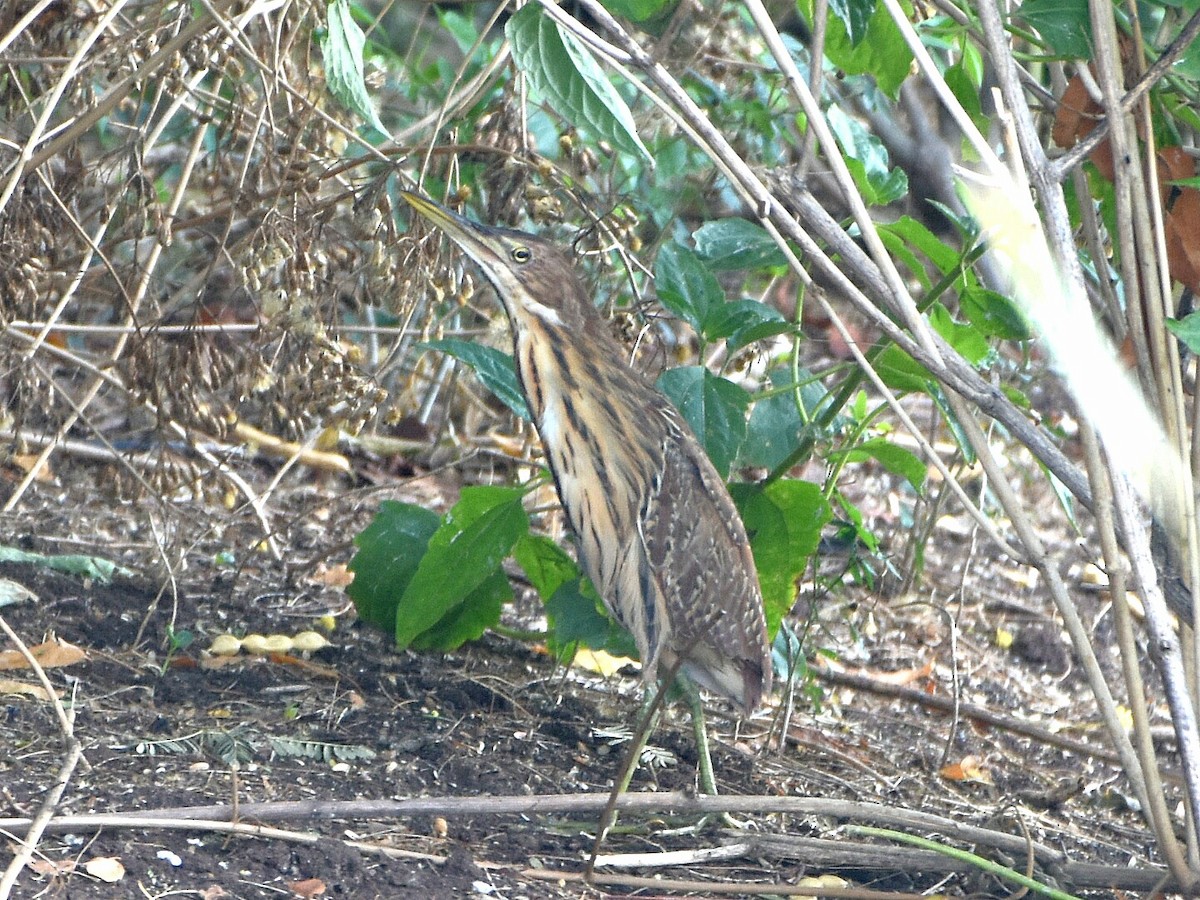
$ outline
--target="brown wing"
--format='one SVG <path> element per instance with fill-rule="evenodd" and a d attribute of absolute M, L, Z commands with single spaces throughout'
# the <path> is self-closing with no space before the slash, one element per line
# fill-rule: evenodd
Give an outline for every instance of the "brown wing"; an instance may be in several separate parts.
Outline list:
<path fill-rule="evenodd" d="M 750 546 L 743 525 L 725 485 L 689 429 L 672 407 L 663 411 L 669 422 L 659 470 L 650 488 L 640 518 L 639 530 L 648 565 L 658 586 L 671 631 L 660 662 L 669 665 L 672 656 L 684 656 L 683 669 L 700 685 L 731 698 L 748 710 L 755 708 L 772 680 L 761 594 Z"/>

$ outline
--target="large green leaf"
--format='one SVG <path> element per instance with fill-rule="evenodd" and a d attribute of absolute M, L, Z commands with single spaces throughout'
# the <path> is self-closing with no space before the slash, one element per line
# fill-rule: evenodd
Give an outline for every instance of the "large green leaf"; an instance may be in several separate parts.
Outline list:
<path fill-rule="evenodd" d="M 641 155 L 652 162 L 653 158 L 639 137 L 631 112 L 589 50 L 544 13 L 538 4 L 530 3 L 513 15 L 504 28 L 512 47 L 514 62 L 536 90 L 556 112 L 575 125 L 627 152 Z"/>
<path fill-rule="evenodd" d="M 882 437 L 876 437 L 863 442 L 851 449 L 830 455 L 844 455 L 849 462 L 862 462 L 872 457 L 879 462 L 889 471 L 905 478 L 918 493 L 922 492 L 927 472 L 927 467 L 920 457 L 903 447 Z"/>
<path fill-rule="evenodd" d="M 544 601 L 549 599 L 564 584 L 583 575 L 578 565 L 559 545 L 549 538 L 541 535 L 526 534 L 519 539 L 513 550 L 513 556 L 527 577 Z"/>
<path fill-rule="evenodd" d="M 728 349 L 732 352 L 752 342 L 787 332 L 792 326 L 778 311 L 756 300 L 745 299 L 721 304 L 713 308 L 704 319 L 702 330 L 706 340 L 717 340 L 727 338 Z"/>
<path fill-rule="evenodd" d="M 728 218 L 707 222 L 693 233 L 697 252 L 704 260 L 709 269 L 714 272 L 787 266 L 787 261 L 783 253 L 768 232 L 757 224 L 741 218 Z"/>
<path fill-rule="evenodd" d="M 352 18 L 348 0 L 332 0 L 327 7 L 327 31 L 321 45 L 327 87 L 337 100 L 360 116 L 382 134 L 388 135 L 372 104 L 365 84 L 363 54 L 366 39 L 362 31 Z"/>
<path fill-rule="evenodd" d="M 460 501 L 430 539 L 428 547 L 400 600 L 395 626 L 395 641 L 400 648 L 407 647 L 419 636 L 436 625 L 445 633 L 460 633 L 445 617 L 465 606 L 461 613 L 473 617 L 478 611 L 467 603 L 501 570 L 502 563 L 522 535 L 528 532 L 528 517 L 522 505 L 523 490 L 479 485 L 464 489 Z"/>
<path fill-rule="evenodd" d="M 481 584 L 471 591 L 436 623 L 412 639 L 411 645 L 414 649 L 450 651 L 456 649 L 466 642 L 477 639 L 489 628 L 494 626 L 499 621 L 503 605 L 512 599 L 512 586 L 505 572 L 498 570 L 485 578 Z"/>
<path fill-rule="evenodd" d="M 1193 353 L 1200 353 L 1200 312 L 1193 312 L 1181 320 L 1171 319 L 1165 319 L 1165 326 Z"/>
<path fill-rule="evenodd" d="M 908 75 L 913 56 L 898 28 L 890 17 L 884 4 L 878 3 L 871 14 L 865 35 L 857 42 L 853 41 L 842 19 L 836 15 L 827 19 L 825 54 L 829 61 L 849 75 L 869 74 L 873 76 L 880 89 L 894 98 L 900 86 Z M 814 0 L 798 0 L 798 7 L 808 23 L 812 25 Z M 901 0 L 901 5 L 911 16 L 912 8 L 908 0 Z"/>
<path fill-rule="evenodd" d="M 740 511 L 750 539 L 763 595 L 769 635 L 773 635 L 782 619 L 790 610 L 795 600 L 798 581 L 816 550 L 822 529 L 832 516 L 830 505 L 817 485 L 804 481 L 783 479 L 762 488 L 744 484 L 731 485 L 731 493 Z"/>
<path fill-rule="evenodd" d="M 530 416 L 517 376 L 512 356 L 489 346 L 458 339 L 448 339 L 425 342 L 417 346 L 421 349 L 434 349 L 448 354 L 470 366 L 483 384 L 511 410 L 522 419 L 529 420 Z"/>
<path fill-rule="evenodd" d="M 868 26 L 876 6 L 876 0 L 830 0 L 829 8 L 842 23 L 846 30 L 848 39 L 851 47 L 855 47 L 866 37 Z"/>
<path fill-rule="evenodd" d="M 746 412 L 751 398 L 743 388 L 712 373 L 702 366 L 690 366 L 668 370 L 658 379 L 658 386 L 674 403 L 703 445 L 714 465 L 722 477 L 727 477 L 730 467 L 746 437 Z"/>
<path fill-rule="evenodd" d="M 706 267 L 695 253 L 678 243 L 669 243 L 662 247 L 657 256 L 655 264 L 655 287 L 658 298 L 663 305 L 690 325 L 698 334 L 702 333 L 703 326 L 711 311 L 716 307 L 725 303 L 725 294 L 716 278 Z"/>
<path fill-rule="evenodd" d="M 1015 302 L 1010 297 L 975 284 L 963 289 L 960 295 L 960 309 L 969 321 L 987 335 L 1008 340 L 1022 341 L 1031 339 L 1034 333 L 1032 325 Z"/>
<path fill-rule="evenodd" d="M 1038 31 L 1047 44 L 1058 54 L 1079 59 L 1089 59 L 1093 56 L 1091 23 L 1088 8 L 1088 0 L 1025 0 L 1016 11 L 1016 15 Z"/>
<path fill-rule="evenodd" d="M 383 502 L 371 524 L 354 539 L 358 550 L 347 567 L 356 576 L 347 591 L 363 620 L 388 631 L 394 630 L 398 604 L 426 551 L 430 539 L 441 523 L 440 516 L 420 506 L 388 500 Z"/>
<path fill-rule="evenodd" d="M 969 362 L 977 366 L 982 365 L 992 353 L 984 333 L 972 324 L 963 323 L 955 320 L 946 307 L 940 303 L 934 303 L 928 313 L 929 320 L 933 328 L 957 351 Z"/>
<path fill-rule="evenodd" d="M 846 115 L 835 103 L 828 108 L 826 116 L 829 125 L 843 151 L 845 162 L 866 203 L 870 205 L 888 205 L 903 197 L 908 191 L 907 177 L 902 169 L 891 167 L 887 150 L 880 139 L 855 118 Z"/>
<path fill-rule="evenodd" d="M 604 650 L 616 656 L 638 657 L 636 646 L 631 636 L 607 614 L 594 587 L 588 579 L 581 577 L 565 582 L 545 604 L 548 619 L 552 626 L 549 645 L 559 659 L 565 661 L 571 659 L 580 645 L 593 650 Z"/>
<path fill-rule="evenodd" d="M 642 22 L 660 13 L 668 4 L 671 0 L 603 0 L 603 5 L 615 15 L 629 18 L 635 21 Z"/>

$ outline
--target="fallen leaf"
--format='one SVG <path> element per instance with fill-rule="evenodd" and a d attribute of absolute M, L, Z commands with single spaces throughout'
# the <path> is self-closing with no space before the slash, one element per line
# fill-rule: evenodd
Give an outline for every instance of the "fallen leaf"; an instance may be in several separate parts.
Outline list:
<path fill-rule="evenodd" d="M 47 859 L 31 859 L 26 864 L 29 869 L 40 875 L 48 877 L 54 877 L 72 872 L 76 866 L 75 859 L 66 859 L 55 862 Z"/>
<path fill-rule="evenodd" d="M 634 661 L 625 657 L 617 657 L 600 650 L 592 650 L 583 647 L 575 655 L 573 664 L 586 670 L 608 677 L 614 674 Z"/>
<path fill-rule="evenodd" d="M 71 665 L 86 659 L 86 654 L 81 648 L 60 639 L 52 639 L 30 648 L 30 653 L 44 669 Z M 10 650 L 0 652 L 0 670 L 8 670 L 30 668 L 26 659 L 19 651 Z"/>
<path fill-rule="evenodd" d="M 354 581 L 355 573 L 348 570 L 346 564 L 340 564 L 327 568 L 322 562 L 310 577 L 310 581 L 332 587 L 346 587 Z"/>
<path fill-rule="evenodd" d="M 304 898 L 313 898 L 325 893 L 326 889 L 326 884 L 321 880 L 317 878 L 311 878 L 289 883 L 288 886 L 297 896 Z"/>
<path fill-rule="evenodd" d="M 972 783 L 993 784 L 992 778 L 976 756 L 968 755 L 959 762 L 948 764 L 939 770 L 939 775 L 948 780 Z"/>
<path fill-rule="evenodd" d="M 50 696 L 42 685 L 17 681 L 5 678 L 0 678 L 0 695 L 23 695 L 32 697 L 39 700 L 51 700 Z M 62 697 L 61 693 L 57 696 Z"/>
<path fill-rule="evenodd" d="M 107 883 L 115 883 L 123 879 L 126 870 L 120 860 L 114 857 L 96 857 L 86 862 L 84 868 L 87 873 L 98 879 Z"/>

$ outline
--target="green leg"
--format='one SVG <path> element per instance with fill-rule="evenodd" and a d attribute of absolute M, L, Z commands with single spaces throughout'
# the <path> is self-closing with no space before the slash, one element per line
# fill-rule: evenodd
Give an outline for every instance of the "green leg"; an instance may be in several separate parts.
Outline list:
<path fill-rule="evenodd" d="M 698 755 L 697 767 L 701 793 L 713 796 L 718 794 L 707 737 L 706 724 L 702 699 L 694 683 L 680 672 L 676 682 L 684 694 L 691 716 Z"/>
<path fill-rule="evenodd" d="M 666 689 L 660 687 L 645 691 L 638 718 L 638 728 L 635 734 L 598 826 L 596 839 L 583 875 L 585 883 L 591 883 L 597 857 L 605 839 L 617 820 L 616 805 L 621 794 L 626 792 L 651 733 L 657 725 Z"/>

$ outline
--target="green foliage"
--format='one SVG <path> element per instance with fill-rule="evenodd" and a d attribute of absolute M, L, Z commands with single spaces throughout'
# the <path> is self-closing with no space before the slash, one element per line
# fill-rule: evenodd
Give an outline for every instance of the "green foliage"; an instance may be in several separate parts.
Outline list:
<path fill-rule="evenodd" d="M 538 4 L 528 4 L 516 13 L 506 25 L 505 32 L 512 44 L 514 61 L 536 89 L 558 113 L 578 128 L 584 129 L 628 153 L 637 154 L 652 163 L 653 158 L 639 136 L 630 110 L 610 82 L 610 77 L 597 63 L 591 52 L 544 13 Z"/>
<path fill-rule="evenodd" d="M 471 367 L 484 385 L 516 415 L 525 420 L 531 419 L 519 382 L 512 356 L 488 346 L 459 339 L 442 339 L 421 343 L 419 348 L 438 350 L 452 356 Z"/>
<path fill-rule="evenodd" d="M 666 245 L 660 250 L 655 263 L 655 286 L 659 300 L 668 309 L 686 322 L 699 334 L 703 332 L 704 324 L 712 310 L 725 302 L 725 294 L 716 278 L 704 265 L 694 252 L 676 242 Z"/>
<path fill-rule="evenodd" d="M 752 342 L 787 332 L 791 325 L 775 310 L 758 301 L 746 299 L 727 303 L 725 294 L 713 271 L 699 255 L 678 243 L 671 243 L 660 249 L 655 266 L 655 286 L 660 302 L 688 324 L 706 341 L 726 339 L 730 353 Z M 743 269 L 759 259 L 773 259 L 781 255 L 772 243 L 776 257 L 770 257 L 746 228 L 731 225 L 720 229 L 725 237 L 719 237 L 710 229 L 706 246 L 715 253 L 724 266 Z M 731 223 L 739 221 L 765 236 L 765 232 L 742 220 L 726 220 Z M 738 266 L 729 265 L 736 259 Z"/>
<path fill-rule="evenodd" d="M 887 470 L 905 478 L 918 494 L 922 491 L 927 473 L 927 466 L 920 458 L 910 451 L 882 437 L 875 437 L 862 442 L 844 451 L 837 453 L 848 462 L 860 462 L 872 457 L 884 466 Z"/>
<path fill-rule="evenodd" d="M 398 647 L 452 649 L 478 636 L 499 620 L 501 604 L 511 598 L 511 589 L 501 567 L 519 538 L 528 532 L 528 519 L 521 502 L 523 490 L 482 486 L 465 488 L 459 502 L 434 530 L 428 512 L 407 504 L 385 503 L 377 520 L 355 540 L 360 549 L 349 567 L 356 575 L 349 592 L 364 619 L 393 629 Z"/>
<path fill-rule="evenodd" d="M 744 389 L 701 366 L 687 366 L 669 370 L 660 377 L 657 385 L 672 401 L 700 440 L 717 470 L 725 478 L 746 436 L 746 412 L 751 397 Z"/>
<path fill-rule="evenodd" d="M 738 270 L 786 267 L 787 261 L 772 237 L 760 225 L 741 218 L 727 218 L 705 223 L 693 235 L 698 254 L 710 271 L 719 272 Z"/>
<path fill-rule="evenodd" d="M 366 86 L 364 73 L 363 50 L 367 38 L 352 17 L 348 0 L 331 0 L 327 10 L 327 31 L 321 46 L 327 84 L 334 97 L 349 109 L 357 113 L 369 124 L 385 136 L 388 132 L 376 113 Z"/>
<path fill-rule="evenodd" d="M 865 202 L 869 205 L 887 205 L 905 196 L 908 190 L 907 176 L 902 169 L 890 167 L 888 152 L 881 141 L 856 119 L 846 115 L 838 105 L 831 105 L 827 112 L 827 121 L 845 155 L 844 160 Z"/>
<path fill-rule="evenodd" d="M 853 39 L 844 20 L 831 5 L 831 10 L 836 14 L 827 20 L 826 55 L 830 62 L 848 75 L 871 74 L 885 94 L 894 97 L 908 75 L 913 55 L 883 4 L 875 4 L 862 37 L 858 40 Z M 811 27 L 813 20 L 813 0 L 799 0 L 798 5 L 801 13 Z M 912 11 L 908 2 L 900 2 L 905 11 Z"/>
<path fill-rule="evenodd" d="M 356 576 L 348 590 L 360 617 L 371 624 L 390 631 L 394 629 L 398 603 L 414 574 L 433 534 L 440 524 L 440 519 L 435 513 L 418 506 L 389 500 L 382 503 L 372 523 L 354 539 L 358 549 L 348 568 Z"/>
<path fill-rule="evenodd" d="M 822 528 L 831 520 L 831 507 L 817 485 L 797 480 L 780 480 L 763 487 L 741 484 L 731 486 L 731 493 L 738 506 L 751 541 L 763 595 L 769 635 L 774 635 L 782 619 L 790 610 L 796 596 L 796 584 L 816 550 Z"/>
<path fill-rule="evenodd" d="M 623 16 L 641 22 L 656 16 L 669 5 L 668 0 L 605 0 L 604 6 L 617 16 Z"/>
<path fill-rule="evenodd" d="M 1200 352 L 1200 312 L 1193 312 L 1181 320 L 1167 319 L 1165 323 L 1168 329 L 1194 354 Z"/>
<path fill-rule="evenodd" d="M 1037 30 L 1049 46 L 1059 55 L 1080 59 L 1092 59 L 1092 33 L 1087 0 L 1026 0 L 1016 14 L 1029 25 Z"/>

